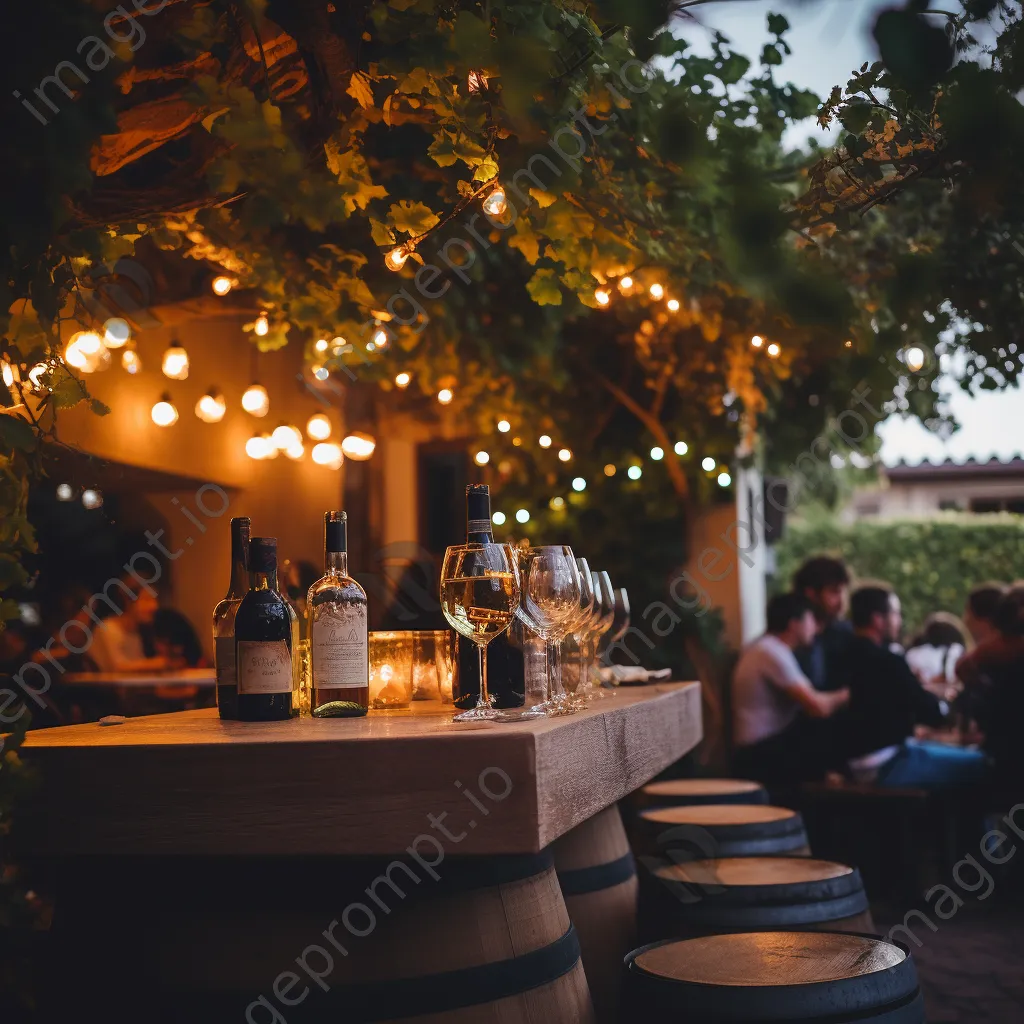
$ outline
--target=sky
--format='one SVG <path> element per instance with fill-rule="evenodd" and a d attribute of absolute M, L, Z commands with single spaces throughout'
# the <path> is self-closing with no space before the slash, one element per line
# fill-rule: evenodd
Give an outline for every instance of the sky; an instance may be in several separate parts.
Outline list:
<path fill-rule="evenodd" d="M 765 18 L 769 11 L 785 14 L 792 27 L 786 37 L 793 51 L 778 75 L 825 97 L 836 84 L 845 84 L 854 70 L 878 57 L 871 31 L 877 11 L 894 4 L 894 0 L 719 0 L 694 9 L 703 25 L 683 21 L 678 33 L 689 39 L 697 50 L 707 51 L 710 32 L 716 28 L 731 40 L 736 51 L 754 59 L 769 39 Z M 940 385 L 949 398 L 949 408 L 962 428 L 944 442 L 915 419 L 892 418 L 878 427 L 882 441 L 881 458 L 887 466 L 903 461 L 915 464 L 926 459 L 938 463 L 949 457 L 960 463 L 970 456 L 980 461 L 995 457 L 1005 460 L 1024 452 L 1024 391 L 1014 389 L 999 393 L 986 392 L 975 398 L 965 393 L 952 381 L 946 380 Z M 813 136 L 827 146 L 831 133 L 820 130 L 813 119 L 790 130 L 786 141 L 795 145 Z"/>

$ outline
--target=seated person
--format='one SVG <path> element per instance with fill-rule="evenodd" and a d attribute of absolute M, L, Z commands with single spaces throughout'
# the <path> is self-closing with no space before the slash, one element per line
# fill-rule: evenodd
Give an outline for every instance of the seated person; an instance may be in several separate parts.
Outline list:
<path fill-rule="evenodd" d="M 956 665 L 965 652 L 965 638 L 956 617 L 944 612 L 937 612 L 928 616 L 920 633 L 910 645 L 906 653 L 906 660 L 922 684 L 937 695 L 949 698 L 948 691 L 956 682 Z"/>
<path fill-rule="evenodd" d="M 809 643 L 814 637 L 817 627 L 810 603 L 799 594 L 778 595 L 768 604 L 766 633 L 745 648 L 734 671 L 732 686 L 734 757 L 736 770 L 741 774 L 771 784 L 790 784 L 819 777 L 823 772 L 817 739 L 805 717 L 826 718 L 844 706 L 849 696 L 845 690 L 827 693 L 817 691 L 798 666 L 794 650 Z"/>
<path fill-rule="evenodd" d="M 829 691 L 841 688 L 838 677 L 844 654 L 852 635 L 849 622 L 841 619 L 845 608 L 850 580 L 849 571 L 842 560 L 824 555 L 811 558 L 803 563 L 793 576 L 793 591 L 809 601 L 816 621 L 816 630 L 811 642 L 797 651 L 797 658 L 803 672 L 818 690 Z"/>
<path fill-rule="evenodd" d="M 107 617 L 94 629 L 90 653 L 99 671 L 108 673 L 129 672 L 144 673 L 163 670 L 180 665 L 182 660 L 160 655 L 146 656 L 142 630 L 152 625 L 158 609 L 157 597 L 145 589 L 131 590 L 131 584 L 138 585 L 132 577 L 125 579 L 125 591 L 118 596 L 122 612 Z"/>
<path fill-rule="evenodd" d="M 201 644 L 195 630 L 187 617 L 179 611 L 168 608 L 161 608 L 155 612 L 151 630 L 157 655 L 164 657 L 171 663 L 190 668 L 209 667 L 203 653 Z"/>
<path fill-rule="evenodd" d="M 856 781 L 894 787 L 931 787 L 979 781 L 987 771 L 987 760 L 981 752 L 942 744 L 916 741 L 913 737 L 915 725 L 941 726 L 949 710 L 943 701 L 924 689 L 904 658 L 888 649 L 900 633 L 902 618 L 899 598 L 884 586 L 864 586 L 852 595 L 851 610 L 854 636 L 847 654 L 845 673 L 851 700 L 837 724 L 850 773 Z"/>
<path fill-rule="evenodd" d="M 991 684 L 993 673 L 998 673 L 1003 665 L 1024 655 L 1024 586 L 1019 584 L 1009 588 L 1002 588 L 995 600 L 993 594 L 986 594 L 985 617 L 972 614 L 972 600 L 979 591 L 973 591 L 968 600 L 968 614 L 964 617 L 978 645 L 970 653 L 961 658 L 957 665 L 957 674 L 968 690 L 979 691 L 984 702 L 984 693 Z"/>

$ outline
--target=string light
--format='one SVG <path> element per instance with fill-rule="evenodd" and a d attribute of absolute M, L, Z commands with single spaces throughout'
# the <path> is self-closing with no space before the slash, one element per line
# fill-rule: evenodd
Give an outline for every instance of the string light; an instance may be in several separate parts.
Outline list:
<path fill-rule="evenodd" d="M 58 501 L 65 502 L 72 501 L 74 494 L 73 489 L 69 483 L 60 483 L 56 489 L 56 497 Z"/>
<path fill-rule="evenodd" d="M 199 399 L 195 407 L 195 414 L 202 421 L 208 423 L 216 423 L 221 421 L 226 413 L 226 400 L 212 388 Z"/>
<path fill-rule="evenodd" d="M 3 382 L 8 388 L 12 387 L 15 381 L 15 375 L 14 370 L 9 361 L 4 360 L 2 366 L 2 376 Z"/>
<path fill-rule="evenodd" d="M 338 444 L 331 442 L 322 442 L 315 445 L 311 452 L 312 459 L 315 464 L 334 469 L 340 468 L 344 460 L 343 451 Z"/>
<path fill-rule="evenodd" d="M 530 514 L 528 510 L 521 508 L 516 511 L 515 516 L 517 522 L 524 524 L 530 520 Z"/>
<path fill-rule="evenodd" d="M 852 344 L 853 344 L 851 340 L 847 340 L 844 344 L 844 347 L 848 348 L 852 348 Z"/>
<path fill-rule="evenodd" d="M 500 526 L 505 524 L 507 518 L 504 513 L 500 511 L 495 511 L 492 516 L 492 522 L 496 525 Z"/>
<path fill-rule="evenodd" d="M 328 339 L 322 338 L 317 340 L 314 347 L 316 352 L 321 353 L 327 351 L 329 344 Z"/>
<path fill-rule="evenodd" d="M 394 379 L 394 382 L 397 387 L 401 389 L 407 388 L 411 381 L 411 374 L 403 371 L 397 374 Z"/>
<path fill-rule="evenodd" d="M 490 460 L 489 453 L 483 450 L 479 450 L 474 456 L 475 463 L 479 466 L 485 466 Z"/>
<path fill-rule="evenodd" d="M 655 446 L 650 451 L 650 457 L 655 461 L 661 461 L 664 457 L 664 450 L 660 447 Z"/>
<path fill-rule="evenodd" d="M 324 365 L 318 365 L 312 369 L 313 375 L 316 380 L 321 381 L 326 381 L 329 377 L 329 371 Z"/>
<path fill-rule="evenodd" d="M 443 405 L 447 405 L 451 403 L 454 397 L 454 394 L 452 390 L 448 388 L 443 388 L 437 392 L 437 401 Z"/>
<path fill-rule="evenodd" d="M 498 184 L 487 196 L 482 203 L 482 207 L 485 213 L 493 217 L 499 217 L 505 213 L 507 209 L 507 197 L 502 187 Z"/>
<path fill-rule="evenodd" d="M 372 341 L 376 348 L 382 349 L 387 347 L 389 340 L 388 332 L 384 329 L 380 328 L 373 335 Z"/>
<path fill-rule="evenodd" d="M 621 278 L 618 285 L 621 291 L 625 292 L 631 289 L 633 285 L 633 279 L 628 275 Z"/>
<path fill-rule="evenodd" d="M 235 283 L 231 278 L 224 275 L 218 275 L 212 279 L 211 285 L 213 292 L 217 295 L 222 297 L 228 294 L 233 288 Z"/>
<path fill-rule="evenodd" d="M 512 442 L 513 446 L 518 447 L 522 445 L 522 439 L 519 436 L 513 437 Z"/>
<path fill-rule="evenodd" d="M 164 354 L 161 367 L 163 375 L 174 380 L 187 380 L 189 369 L 189 358 L 185 349 L 177 341 L 172 341 Z"/>
<path fill-rule="evenodd" d="M 476 70 L 470 70 L 467 77 L 467 88 L 469 93 L 477 93 L 487 88 L 488 79 L 482 71 Z"/>
<path fill-rule="evenodd" d="M 126 348 L 121 355 L 121 364 L 123 369 L 131 375 L 135 375 L 142 371 L 142 362 L 136 350 L 132 348 Z"/>
<path fill-rule="evenodd" d="M 767 354 L 772 358 L 776 357 L 780 354 L 781 350 L 780 346 L 776 343 L 772 342 L 774 343 L 769 344 L 766 350 Z"/>
<path fill-rule="evenodd" d="M 571 460 L 573 456 L 573 454 L 571 450 L 567 448 L 563 448 L 559 450 L 558 455 L 559 460 L 563 462 L 567 462 Z"/>
<path fill-rule="evenodd" d="M 721 487 L 728 487 L 732 482 L 731 475 L 727 472 L 722 471 L 718 476 L 717 481 Z"/>
<path fill-rule="evenodd" d="M 270 408 L 269 396 L 265 388 L 258 383 L 254 383 L 242 394 L 241 403 L 243 410 L 256 417 L 260 418 L 266 416 Z"/>
<path fill-rule="evenodd" d="M 258 336 L 265 336 L 268 334 L 270 326 L 268 316 L 264 313 L 262 313 L 255 321 L 253 327 L 254 333 Z"/>
<path fill-rule="evenodd" d="M 550 448 L 552 444 L 552 438 L 548 435 L 544 434 L 539 437 L 538 442 L 539 446 L 545 449 Z"/>
<path fill-rule="evenodd" d="M 617 471 L 615 465 L 610 463 L 604 466 L 604 475 L 610 478 L 615 476 Z"/>
<path fill-rule="evenodd" d="M 595 301 L 602 307 L 607 306 L 610 302 L 610 295 L 608 291 L 604 289 L 597 289 L 594 294 Z"/>
<path fill-rule="evenodd" d="M 676 299 L 673 298 L 668 300 L 666 304 L 669 311 L 672 312 L 677 312 L 680 307 L 680 302 Z"/>
<path fill-rule="evenodd" d="M 27 376 L 34 390 L 39 390 L 42 386 L 42 376 L 50 369 L 46 363 L 38 363 L 29 370 Z"/>
<path fill-rule="evenodd" d="M 680 456 L 686 455 L 689 449 L 687 443 L 683 441 L 679 441 L 674 446 L 674 453 Z"/>
<path fill-rule="evenodd" d="M 259 435 L 254 435 L 246 441 L 245 450 L 247 455 L 251 458 L 259 461 L 267 459 L 270 455 L 273 445 L 267 437 Z M 276 448 L 274 452 L 276 455 Z"/>
<path fill-rule="evenodd" d="M 104 325 L 103 342 L 108 349 L 122 348 L 130 338 L 130 326 L 124 318 L 109 318 Z"/>
<path fill-rule="evenodd" d="M 664 287 L 659 283 L 655 283 L 650 286 L 649 291 L 650 296 L 656 300 L 660 300 L 664 294 Z"/>
<path fill-rule="evenodd" d="M 345 457 L 356 461 L 366 461 L 374 454 L 376 444 L 375 439 L 367 433 L 357 431 L 346 436 L 341 443 L 341 448 Z"/>
<path fill-rule="evenodd" d="M 159 400 L 153 406 L 151 410 L 151 418 L 154 424 L 161 427 L 169 427 L 178 421 L 178 411 L 172 402 L 169 394 L 164 393 Z"/>
<path fill-rule="evenodd" d="M 101 507 L 103 503 L 102 493 L 98 490 L 93 488 L 88 488 L 83 490 L 81 497 L 82 504 L 86 509 L 93 510 Z"/>
<path fill-rule="evenodd" d="M 631 465 L 627 470 L 627 475 L 629 479 L 635 481 L 640 479 L 642 475 L 642 470 L 640 466 L 636 465 Z"/>
<path fill-rule="evenodd" d="M 714 458 L 707 456 L 702 460 L 701 465 L 706 472 L 710 472 L 714 470 L 716 466 L 716 462 Z"/>
<path fill-rule="evenodd" d="M 575 477 L 572 481 L 571 485 L 574 491 L 581 492 L 586 489 L 587 483 L 585 479 L 581 477 Z"/>
<path fill-rule="evenodd" d="M 504 433 L 508 433 L 511 429 L 511 423 L 506 419 L 501 419 L 497 424 L 497 428 L 499 432 Z"/>
<path fill-rule="evenodd" d="M 759 335 L 754 334 L 751 339 L 751 345 L 755 348 L 761 348 L 764 343 L 764 339 Z"/>
<path fill-rule="evenodd" d="M 300 460 L 304 455 L 305 449 L 300 436 L 298 442 L 294 442 L 285 449 L 285 454 L 291 459 L 295 461 Z"/>
<path fill-rule="evenodd" d="M 274 430 L 271 435 L 271 439 L 276 448 L 280 451 L 288 451 L 289 449 L 302 444 L 302 436 L 300 431 L 295 426 L 284 424 L 280 424 Z"/>
<path fill-rule="evenodd" d="M 560 496 L 556 496 L 551 499 L 549 503 L 550 508 L 555 511 L 560 511 L 564 509 L 565 505 L 565 500 Z"/>
<path fill-rule="evenodd" d="M 385 264 L 388 269 L 395 272 L 400 271 L 408 259 L 409 253 L 405 245 L 399 245 L 390 250 L 385 256 Z"/>
<path fill-rule="evenodd" d="M 919 347 L 915 346 L 906 350 L 905 355 L 905 362 L 908 368 L 913 372 L 919 371 L 923 368 L 925 361 L 925 352 Z"/>
<path fill-rule="evenodd" d="M 99 334 L 93 331 L 82 331 L 74 334 L 69 341 L 65 350 L 64 361 L 70 366 L 85 373 L 90 373 L 100 369 L 103 355 L 109 359 L 109 353 L 104 347 Z"/>
<path fill-rule="evenodd" d="M 330 419 L 324 413 L 315 413 L 308 421 L 306 427 L 307 436 L 312 440 L 317 441 L 324 441 L 331 436 L 332 426 Z"/>

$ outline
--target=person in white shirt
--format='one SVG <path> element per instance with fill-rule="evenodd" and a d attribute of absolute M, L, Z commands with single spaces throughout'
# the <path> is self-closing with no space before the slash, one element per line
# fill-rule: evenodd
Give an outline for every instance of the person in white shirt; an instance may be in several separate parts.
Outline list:
<path fill-rule="evenodd" d="M 164 670 L 173 666 L 167 657 L 145 655 L 140 627 L 152 624 L 158 605 L 157 598 L 144 589 L 140 589 L 134 600 L 124 599 L 122 613 L 109 616 L 98 625 L 93 633 L 89 654 L 101 672 L 144 672 Z"/>
<path fill-rule="evenodd" d="M 849 701 L 849 690 L 823 692 L 816 690 L 799 666 L 794 650 L 811 643 L 818 627 L 810 603 L 801 595 L 790 593 L 772 598 L 767 611 L 767 632 L 745 648 L 735 668 L 732 683 L 733 740 L 735 768 L 740 774 L 771 784 L 789 784 L 821 775 L 817 739 L 807 727 L 809 718 L 828 718 Z"/>

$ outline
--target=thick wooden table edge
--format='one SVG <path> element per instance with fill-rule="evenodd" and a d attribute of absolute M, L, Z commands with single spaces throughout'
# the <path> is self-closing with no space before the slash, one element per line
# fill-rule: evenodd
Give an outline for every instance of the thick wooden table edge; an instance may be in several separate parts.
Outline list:
<path fill-rule="evenodd" d="M 28 853 L 52 856 L 170 855 L 243 856 L 392 855 L 439 839 L 449 855 L 533 853 L 641 785 L 697 745 L 701 736 L 700 683 L 678 683 L 624 690 L 571 717 L 447 733 L 438 725 L 411 726 L 408 719 L 362 721 L 362 733 L 346 732 L 343 723 L 294 722 L 277 731 L 214 728 L 206 710 L 129 721 L 125 727 L 70 727 L 31 734 L 23 753 L 40 771 L 42 785 L 21 815 L 22 848 Z M 174 738 L 177 725 L 209 738 L 187 743 Z"/>

